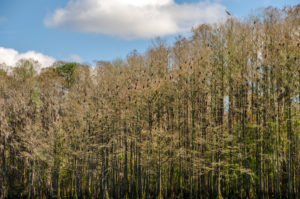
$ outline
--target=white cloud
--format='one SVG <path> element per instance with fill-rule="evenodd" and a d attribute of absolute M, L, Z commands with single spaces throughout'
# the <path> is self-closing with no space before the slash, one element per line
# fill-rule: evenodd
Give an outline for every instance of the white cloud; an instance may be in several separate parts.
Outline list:
<path fill-rule="evenodd" d="M 73 61 L 78 63 L 82 63 L 83 61 L 83 60 L 79 55 L 75 54 L 71 54 L 67 60 L 73 62 Z"/>
<path fill-rule="evenodd" d="M 29 51 L 25 53 L 20 53 L 17 51 L 13 49 L 8 48 L 0 47 L 0 64 L 4 64 L 11 67 L 15 67 L 18 61 L 22 59 L 31 59 L 38 62 L 42 68 L 50 66 L 56 61 L 55 58 L 33 51 Z"/>
<path fill-rule="evenodd" d="M 71 0 L 65 8 L 56 10 L 51 16 L 46 17 L 45 24 L 48 27 L 79 31 L 84 32 L 100 33 L 104 34 L 117 36 L 125 38 L 149 38 L 157 36 L 161 36 L 190 30 L 192 26 L 203 23 L 210 23 L 217 22 L 220 18 L 224 17 L 225 9 L 220 3 L 207 1 L 195 3 L 190 3 L 178 4 L 172 0 Z"/>

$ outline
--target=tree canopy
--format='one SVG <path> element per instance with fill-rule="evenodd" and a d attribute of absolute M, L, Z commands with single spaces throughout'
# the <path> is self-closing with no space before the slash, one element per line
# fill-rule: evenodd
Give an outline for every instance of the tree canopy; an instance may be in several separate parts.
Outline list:
<path fill-rule="evenodd" d="M 221 24 L 209 25 L 201 25 L 193 29 L 191 38 L 178 37 L 175 43 L 171 46 L 160 40 L 143 55 L 135 51 L 124 60 L 117 60 L 109 62 L 99 61 L 96 67 L 85 66 L 75 63 L 64 63 L 57 67 L 47 68 L 38 73 L 30 61 L 23 61 L 12 71 L 0 70 L 0 198 L 181 198 L 300 198 L 300 64 L 299 17 L 300 5 L 280 10 L 273 8 L 267 8 L 259 15 L 242 20 L 231 17 Z"/>

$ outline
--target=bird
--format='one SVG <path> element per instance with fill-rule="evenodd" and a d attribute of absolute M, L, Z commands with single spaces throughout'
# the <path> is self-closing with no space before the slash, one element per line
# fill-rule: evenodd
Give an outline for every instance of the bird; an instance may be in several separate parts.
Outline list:
<path fill-rule="evenodd" d="M 227 10 L 225 10 L 226 14 L 230 16 L 231 16 L 231 13 Z"/>

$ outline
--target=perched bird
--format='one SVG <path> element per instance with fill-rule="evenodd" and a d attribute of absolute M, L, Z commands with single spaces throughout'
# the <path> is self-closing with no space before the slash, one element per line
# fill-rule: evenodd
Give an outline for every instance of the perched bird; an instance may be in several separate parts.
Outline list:
<path fill-rule="evenodd" d="M 229 16 L 231 16 L 231 13 L 227 10 L 225 10 L 226 14 Z"/>

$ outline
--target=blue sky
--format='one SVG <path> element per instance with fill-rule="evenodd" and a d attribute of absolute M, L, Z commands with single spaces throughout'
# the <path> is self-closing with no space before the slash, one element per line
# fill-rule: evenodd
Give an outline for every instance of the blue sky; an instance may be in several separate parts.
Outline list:
<path fill-rule="evenodd" d="M 80 0 L 80 3 L 67 6 L 70 0 L 0 0 L 0 46 L 5 53 L 5 48 L 14 49 L 18 55 L 31 51 L 45 55 L 55 58 L 56 60 L 79 61 L 93 64 L 93 60 L 112 60 L 116 58 L 123 58 L 134 49 L 143 54 L 151 44 L 154 37 L 160 36 L 171 43 L 177 35 L 183 33 L 195 23 L 210 22 L 224 16 L 223 11 L 225 8 L 235 15 L 241 17 L 245 17 L 251 12 L 258 8 L 269 6 L 273 6 L 281 8 L 285 5 L 294 5 L 300 2 L 297 0 L 220 0 L 208 1 L 186 0 L 128 0 L 129 3 L 140 8 L 140 12 L 136 12 L 124 4 L 120 5 L 119 0 Z M 96 2 L 100 2 L 104 5 L 109 4 L 106 10 L 97 9 Z M 9 54 L 1 53 L 0 49 L 0 62 L 5 60 L 5 56 L 10 56 Z M 142 19 L 141 13 L 147 13 L 150 17 Z M 125 17 L 132 13 L 132 19 Z M 61 13 L 57 12 L 57 9 L 63 9 Z M 144 23 L 148 25 L 140 25 Z"/>

